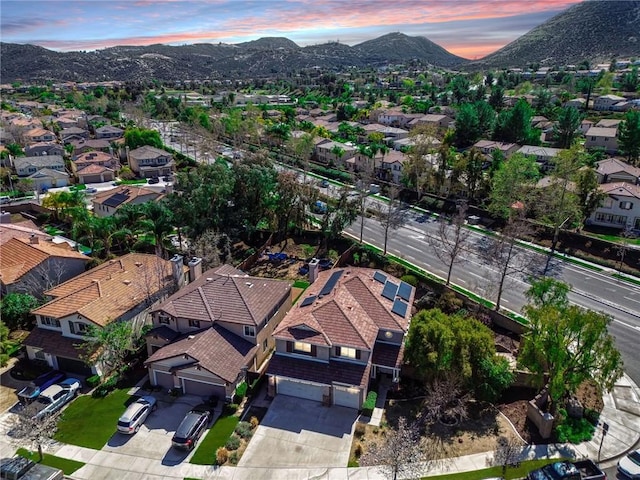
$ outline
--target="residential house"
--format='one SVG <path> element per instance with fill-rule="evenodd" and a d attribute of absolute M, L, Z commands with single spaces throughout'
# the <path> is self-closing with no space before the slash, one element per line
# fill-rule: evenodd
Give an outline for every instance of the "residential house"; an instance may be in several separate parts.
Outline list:
<path fill-rule="evenodd" d="M 111 154 L 100 151 L 90 151 L 76 155 L 71 163 L 73 173 L 78 179 L 81 184 L 102 182 L 114 180 L 120 167 L 119 161 Z"/>
<path fill-rule="evenodd" d="M 580 125 L 579 130 L 582 135 L 586 135 L 586 134 L 590 128 L 594 126 L 594 122 L 590 120 L 584 119 L 586 120 L 582 120 Z"/>
<path fill-rule="evenodd" d="M 68 243 L 56 244 L 43 238 L 39 235 L 23 233 L 12 237 L 0 244 L 0 285 L 2 294 L 18 292 L 23 293 L 30 293 L 39 297 L 46 290 L 83 272 L 90 258 L 83 254 L 69 248 Z"/>
<path fill-rule="evenodd" d="M 34 222 L 29 220 L 17 223 L 7 223 L 11 220 L 9 212 L 1 214 L 9 217 L 6 224 L 4 217 L 0 223 L 0 245 L 5 243 L 13 238 L 24 239 L 38 237 L 40 242 L 47 241 L 52 241 L 53 237 L 38 229 Z"/>
<path fill-rule="evenodd" d="M 429 125 L 441 129 L 448 129 L 453 125 L 454 119 L 446 115 L 440 114 L 427 114 L 421 116 L 417 118 L 412 119 L 407 125 L 410 129 L 422 125 Z"/>
<path fill-rule="evenodd" d="M 25 155 L 28 157 L 32 156 L 55 155 L 63 157 L 65 153 L 64 148 L 60 144 L 52 142 L 39 142 L 25 146 Z"/>
<path fill-rule="evenodd" d="M 625 101 L 626 98 L 611 94 L 603 95 L 598 97 L 594 99 L 593 109 L 599 111 L 610 111 L 614 110 L 614 106 L 618 103 Z"/>
<path fill-rule="evenodd" d="M 624 229 L 640 229 L 640 186 L 635 184 L 621 182 L 617 183 L 605 183 L 600 185 L 599 188 L 607 196 L 603 202 L 594 212 L 587 221 L 588 224 L 609 227 Z"/>
<path fill-rule="evenodd" d="M 553 164 L 553 159 L 564 149 L 538 146 L 524 145 L 517 150 L 517 153 L 534 157 L 541 171 L 549 170 Z"/>
<path fill-rule="evenodd" d="M 67 116 L 63 116 L 56 119 L 55 122 L 61 130 L 67 129 L 68 128 L 79 127 L 78 121 L 78 117 Z"/>
<path fill-rule="evenodd" d="M 318 161 L 327 164 L 344 165 L 347 159 L 353 157 L 357 150 L 351 143 L 344 143 L 327 140 L 324 141 L 315 145 L 315 156 Z"/>
<path fill-rule="evenodd" d="M 620 124 L 623 121 L 620 119 L 600 119 L 595 125 L 596 127 L 617 129 Z"/>
<path fill-rule="evenodd" d="M 575 108 L 579 110 L 584 110 L 585 108 L 586 103 L 586 99 L 582 98 L 576 98 L 574 99 L 568 100 L 568 101 L 564 103 L 564 107 L 571 107 Z"/>
<path fill-rule="evenodd" d="M 14 159 L 14 166 L 19 177 L 27 177 L 40 170 L 45 169 L 55 170 L 61 172 L 65 172 L 65 164 L 61 155 L 43 155 L 39 156 L 18 157 Z"/>
<path fill-rule="evenodd" d="M 116 188 L 100 192 L 94 195 L 92 202 L 93 211 L 96 216 L 101 217 L 105 217 L 112 216 L 118 209 L 127 204 L 136 205 L 152 201 L 158 201 L 165 196 L 163 193 L 144 187 L 133 185 L 121 185 Z"/>
<path fill-rule="evenodd" d="M 379 165 L 379 173 L 378 177 L 382 179 L 399 185 L 401 183 L 403 171 L 403 166 L 407 159 L 404 153 L 396 150 L 391 150 L 383 156 L 381 154 L 376 156 L 376 164 Z"/>
<path fill-rule="evenodd" d="M 95 129 L 95 139 L 104 139 L 111 140 L 121 138 L 124 134 L 124 130 L 114 126 L 110 125 L 105 125 Z"/>
<path fill-rule="evenodd" d="M 603 149 L 605 152 L 614 154 L 618 152 L 617 132 L 617 128 L 592 127 L 587 131 L 586 136 L 585 147 L 589 149 Z"/>
<path fill-rule="evenodd" d="M 617 158 L 610 158 L 597 162 L 596 167 L 596 172 L 599 183 L 619 183 L 624 182 L 636 185 L 640 184 L 640 168 L 631 165 Z"/>
<path fill-rule="evenodd" d="M 404 151 L 409 148 L 416 144 L 416 137 L 408 137 L 392 141 L 392 148 L 395 150 Z M 424 144 L 429 143 L 433 149 L 437 149 L 441 145 L 441 141 L 434 137 L 428 137 L 424 139 Z M 418 135 L 417 137 L 422 137 L 422 135 Z"/>
<path fill-rule="evenodd" d="M 11 132 L 6 129 L 7 128 L 2 127 L 1 129 L 0 127 L 0 145 L 6 145 L 11 144 L 16 142 L 15 137 Z"/>
<path fill-rule="evenodd" d="M 399 128 L 406 128 L 412 120 L 418 119 L 424 116 L 423 114 L 412 114 L 403 112 L 401 108 L 392 108 L 378 114 L 377 119 L 377 123 L 387 126 Z"/>
<path fill-rule="evenodd" d="M 63 129 L 59 132 L 59 136 L 61 140 L 64 144 L 67 144 L 84 139 L 89 139 L 89 132 L 83 128 L 75 127 L 71 127 Z"/>
<path fill-rule="evenodd" d="M 298 302 L 289 312 L 273 334 L 276 340 L 276 350 L 267 369 L 269 395 L 281 394 L 318 401 L 328 405 L 337 405 L 359 409 L 365 399 L 370 379 L 385 376 L 398 383 L 404 354 L 404 339 L 409 327 L 415 290 L 412 286 L 378 270 L 356 268 L 332 269 L 317 274 L 312 260 L 310 277 L 313 282 Z"/>
<path fill-rule="evenodd" d="M 147 178 L 171 175 L 175 167 L 172 155 L 164 150 L 146 145 L 128 152 L 128 159 L 131 170 L 138 176 L 142 178 Z"/>
<path fill-rule="evenodd" d="M 71 144 L 74 148 L 73 150 L 74 154 L 85 153 L 89 151 L 97 150 L 105 152 L 110 152 L 111 148 L 110 142 L 105 139 L 87 139 L 89 140 L 80 139 L 82 140 L 72 141 Z"/>
<path fill-rule="evenodd" d="M 51 188 L 62 187 L 69 185 L 70 175 L 65 171 L 56 170 L 49 168 L 43 168 L 28 176 L 27 178 L 32 181 L 33 191 L 44 192 Z"/>
<path fill-rule="evenodd" d="M 512 143 L 499 142 L 490 140 L 480 140 L 472 146 L 477 149 L 484 155 L 489 159 L 493 157 L 493 152 L 497 150 L 501 152 L 505 159 L 507 159 L 514 153 L 519 150 L 520 146 L 518 144 Z"/>
<path fill-rule="evenodd" d="M 245 380 L 247 375 L 255 377 L 263 370 L 275 344 L 272 333 L 292 306 L 292 291 L 290 282 L 275 279 L 251 277 L 229 265 L 225 265 L 205 272 L 152 311 L 154 328 L 147 336 L 147 347 L 150 356 L 144 364 L 149 368 L 150 383 L 167 388 L 180 388 L 183 393 L 231 400 L 238 384 Z M 197 270 L 202 259 L 193 259 L 189 263 L 190 271 Z"/>
<path fill-rule="evenodd" d="M 104 366 L 99 364 L 87 365 L 82 358 L 82 352 L 78 347 L 84 339 L 90 325 L 102 327 L 117 321 L 130 321 L 137 329 L 147 322 L 150 308 L 183 282 L 183 266 L 149 254 L 132 253 L 108 261 L 45 292 L 53 300 L 31 311 L 36 317 L 37 325 L 24 341 L 28 358 L 43 360 L 50 366 L 70 373 L 83 375 L 102 374 Z"/>
<path fill-rule="evenodd" d="M 57 140 L 56 135 L 52 132 L 43 128 L 32 128 L 24 133 L 24 138 L 26 141 L 26 143 L 49 142 L 54 142 Z"/>

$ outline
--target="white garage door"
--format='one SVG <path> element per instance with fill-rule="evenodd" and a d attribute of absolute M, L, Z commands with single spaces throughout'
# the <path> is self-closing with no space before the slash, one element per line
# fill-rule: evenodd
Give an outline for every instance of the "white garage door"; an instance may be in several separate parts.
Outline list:
<path fill-rule="evenodd" d="M 277 393 L 280 394 L 322 402 L 323 400 L 323 394 L 325 387 L 321 385 L 306 383 L 284 378 L 277 377 Z"/>
<path fill-rule="evenodd" d="M 152 370 L 153 374 L 151 375 L 152 379 L 155 375 L 155 385 L 167 388 L 174 388 L 173 375 L 169 373 L 156 370 Z"/>
<path fill-rule="evenodd" d="M 356 388 L 341 386 L 333 386 L 333 395 L 334 405 L 347 407 L 356 409 L 360 409 L 361 405 L 360 396 L 360 389 Z"/>

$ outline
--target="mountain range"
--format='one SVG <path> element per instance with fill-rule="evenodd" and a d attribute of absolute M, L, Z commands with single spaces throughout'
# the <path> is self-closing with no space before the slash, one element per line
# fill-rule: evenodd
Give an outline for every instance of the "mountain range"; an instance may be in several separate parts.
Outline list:
<path fill-rule="evenodd" d="M 571 7 L 497 51 L 479 60 L 471 62 L 455 55 L 424 37 L 392 33 L 352 46 L 334 42 L 301 47 L 287 38 L 269 37 L 237 44 L 198 44 L 178 46 L 159 45 L 139 46 L 119 46 L 88 52 L 58 52 L 32 45 L 0 43 L 0 82 L 47 80 L 71 81 L 140 80 L 146 79 L 173 80 L 284 76 L 303 69 L 318 67 L 323 70 L 349 67 L 375 67 L 417 60 L 439 67 L 450 69 L 476 70 L 485 68 L 522 67 L 534 63 L 549 65 L 609 60 L 615 55 L 621 57 L 640 56 L 640 1 L 619 1 L 587 0 Z"/>

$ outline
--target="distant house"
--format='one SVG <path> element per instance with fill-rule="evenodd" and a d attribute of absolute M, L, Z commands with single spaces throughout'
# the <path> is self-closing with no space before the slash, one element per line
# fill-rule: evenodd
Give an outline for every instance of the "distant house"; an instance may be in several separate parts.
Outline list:
<path fill-rule="evenodd" d="M 76 155 L 71 163 L 73 171 L 81 184 L 102 182 L 109 181 L 113 181 L 120 166 L 118 160 L 113 156 L 107 153 L 99 151 L 92 151 Z"/>
<path fill-rule="evenodd" d="M 111 148 L 110 142 L 105 139 L 79 139 L 81 140 L 72 141 L 71 144 L 74 148 L 73 152 L 76 154 L 84 153 L 97 150 L 105 152 L 110 152 Z"/>
<path fill-rule="evenodd" d="M 596 175 L 597 173 L 599 183 L 619 183 L 624 182 L 637 185 L 640 184 L 640 168 L 631 165 L 617 158 L 610 158 L 597 162 L 596 167 Z"/>
<path fill-rule="evenodd" d="M 62 156 L 56 155 L 43 155 L 41 156 L 20 157 L 14 158 L 14 166 L 19 177 L 26 177 L 31 175 L 42 169 L 46 169 L 55 170 L 61 172 L 65 172 L 65 164 Z"/>
<path fill-rule="evenodd" d="M 64 156 L 65 152 L 64 149 L 60 144 L 52 142 L 38 142 L 25 146 L 25 155 L 28 157 L 32 156 L 55 155 L 60 156 Z"/>
<path fill-rule="evenodd" d="M 66 171 L 55 170 L 48 168 L 44 168 L 26 177 L 33 182 L 33 189 L 36 191 L 43 192 L 51 188 L 64 187 L 69 184 L 70 176 Z"/>
<path fill-rule="evenodd" d="M 594 125 L 595 127 L 606 128 L 610 128 L 617 129 L 622 121 L 621 119 L 601 119 Z"/>
<path fill-rule="evenodd" d="M 640 229 L 640 186 L 634 184 L 621 182 L 619 183 L 605 183 L 600 185 L 599 188 L 607 196 L 601 206 L 597 208 L 588 220 L 588 224 L 609 227 L 625 229 L 633 228 Z"/>
<path fill-rule="evenodd" d="M 276 350 L 267 369 L 269 395 L 282 394 L 350 408 L 359 409 L 366 397 L 370 380 L 385 376 L 398 383 L 404 354 L 404 339 L 408 330 L 415 291 L 413 287 L 381 271 L 361 268 L 331 269 L 317 274 L 310 272 L 310 278 L 314 281 L 294 307 L 288 313 L 273 334 L 276 340 Z"/>
<path fill-rule="evenodd" d="M 145 145 L 129 152 L 128 157 L 130 169 L 137 175 L 142 178 L 147 178 L 171 175 L 175 167 L 172 155 L 164 150 L 151 146 Z"/>
<path fill-rule="evenodd" d="M 554 160 L 563 149 L 547 147 L 524 145 L 517 150 L 518 153 L 528 156 L 531 156 L 535 158 L 536 162 L 542 171 L 545 171 L 551 168 Z"/>
<path fill-rule="evenodd" d="M 593 109 L 599 111 L 610 111 L 614 110 L 614 106 L 618 103 L 625 101 L 627 99 L 616 95 L 610 94 L 597 97 L 594 101 Z"/>
<path fill-rule="evenodd" d="M 70 373 L 84 375 L 101 374 L 104 366 L 97 364 L 88 365 L 81 358 L 81 352 L 77 347 L 84 339 L 91 324 L 102 328 L 112 322 L 129 321 L 138 329 L 147 322 L 151 306 L 183 282 L 182 266 L 149 254 L 132 253 L 108 261 L 45 292 L 52 300 L 32 311 L 38 324 L 24 341 L 28 358 L 43 360 L 51 367 Z"/>
<path fill-rule="evenodd" d="M 27 143 L 46 142 L 54 142 L 57 140 L 56 135 L 52 132 L 42 128 L 34 128 L 25 132 L 24 137 L 27 141 Z"/>
<path fill-rule="evenodd" d="M 92 203 L 94 214 L 99 217 L 105 217 L 113 215 L 118 209 L 127 204 L 136 205 L 145 203 L 151 201 L 157 201 L 164 197 L 164 194 L 151 189 L 134 185 L 121 185 L 113 189 L 97 193 L 93 198 Z"/>
<path fill-rule="evenodd" d="M 569 101 L 565 102 L 564 107 L 571 107 L 575 108 L 579 110 L 584 110 L 586 102 L 586 99 L 582 98 L 574 98 L 576 99 L 567 100 Z"/>
<path fill-rule="evenodd" d="M 430 125 L 441 129 L 445 129 L 450 128 L 453 124 L 453 118 L 446 115 L 438 114 L 428 114 L 412 120 L 408 123 L 409 128 L 413 128 L 422 125 Z"/>
<path fill-rule="evenodd" d="M 587 131 L 586 136 L 585 147 L 589 149 L 603 149 L 605 152 L 614 154 L 618 152 L 617 129 L 615 128 L 592 127 Z"/>
<path fill-rule="evenodd" d="M 153 310 L 153 328 L 147 336 L 147 346 L 150 356 L 145 363 L 149 370 L 149 377 L 152 384 L 168 388 L 179 387 L 183 393 L 208 397 L 213 396 L 230 401 L 238 384 L 246 380 L 248 375 L 255 378 L 258 372 L 263 370 L 275 344 L 271 334 L 291 307 L 292 295 L 291 283 L 283 280 L 251 277 L 232 267 L 226 265 L 205 272 Z"/>
<path fill-rule="evenodd" d="M 66 145 L 71 143 L 75 141 L 85 140 L 89 138 L 89 133 L 87 130 L 77 127 L 72 127 L 61 130 L 59 133 L 60 140 Z"/>
<path fill-rule="evenodd" d="M 484 155 L 487 157 L 492 157 L 494 151 L 500 151 L 503 155 L 506 160 L 521 147 L 518 144 L 512 143 L 499 142 L 490 140 L 480 140 L 472 146 L 477 149 Z"/>
<path fill-rule="evenodd" d="M 31 234 L 30 238 L 23 238 L 13 237 L 0 245 L 0 284 L 3 294 L 16 292 L 29 293 L 39 297 L 46 290 L 83 272 L 90 258 L 76 251 L 70 249 L 67 244 L 56 244 L 43 238 L 39 235 Z"/>
<path fill-rule="evenodd" d="M 580 125 L 579 130 L 582 135 L 586 135 L 587 131 L 592 127 L 594 126 L 594 122 L 590 120 L 585 119 L 584 121 L 583 119 Z"/>
<path fill-rule="evenodd" d="M 385 180 L 399 185 L 402 179 L 404 162 L 406 162 L 407 158 L 403 153 L 395 150 L 391 150 L 386 154 L 384 156 L 380 155 L 380 159 L 376 158 L 379 163 L 380 173 L 381 173 L 380 177 Z"/>
<path fill-rule="evenodd" d="M 315 155 L 318 161 L 327 164 L 332 163 L 336 165 L 343 165 L 347 159 L 352 157 L 356 152 L 356 148 L 351 144 L 326 140 L 326 141 L 316 144 L 315 151 Z"/>
<path fill-rule="evenodd" d="M 401 108 L 392 108 L 380 113 L 377 117 L 377 122 L 383 125 L 392 127 L 401 128 L 408 126 L 410 122 L 416 119 L 420 118 L 424 116 L 423 114 L 411 114 L 403 112 Z"/>
<path fill-rule="evenodd" d="M 106 125 L 95 129 L 95 139 L 117 139 L 123 137 L 124 133 L 124 130 L 114 126 Z"/>

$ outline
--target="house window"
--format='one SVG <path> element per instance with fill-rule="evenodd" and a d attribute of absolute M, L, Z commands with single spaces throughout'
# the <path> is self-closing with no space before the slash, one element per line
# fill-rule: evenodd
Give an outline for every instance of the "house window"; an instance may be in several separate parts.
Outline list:
<path fill-rule="evenodd" d="M 200 328 L 200 321 L 198 320 L 189 319 L 188 323 L 189 327 L 196 328 Z"/>
<path fill-rule="evenodd" d="M 601 222 L 619 225 L 623 225 L 627 223 L 627 216 L 616 215 L 601 213 L 596 213 L 595 217 L 596 221 Z"/>
<path fill-rule="evenodd" d="M 355 359 L 360 355 L 357 355 L 357 351 L 355 348 L 347 347 L 336 347 L 336 352 L 339 357 L 354 359 Z"/>
<path fill-rule="evenodd" d="M 88 329 L 88 325 L 80 322 L 75 323 L 73 322 L 69 322 L 70 326 L 70 329 L 72 334 L 81 335 L 86 335 Z"/>
<path fill-rule="evenodd" d="M 604 200 L 601 208 L 612 208 L 614 204 L 614 202 L 612 198 L 605 198 Z"/>
<path fill-rule="evenodd" d="M 46 326 L 59 327 L 60 327 L 60 323 L 58 319 L 52 318 L 53 317 L 42 316 L 41 319 L 41 324 Z"/>
<path fill-rule="evenodd" d="M 299 342 L 295 341 L 293 346 L 293 350 L 298 353 L 303 353 L 310 354 L 311 352 L 311 344 L 303 342 Z"/>
<path fill-rule="evenodd" d="M 159 324 L 164 324 L 168 325 L 170 322 L 170 317 L 166 315 L 162 314 L 160 314 L 158 318 Z"/>
<path fill-rule="evenodd" d="M 624 210 L 631 210 L 633 207 L 633 203 L 628 201 L 622 201 L 624 202 L 620 202 L 619 207 Z"/>
<path fill-rule="evenodd" d="M 35 359 L 42 360 L 46 360 L 45 354 L 43 350 L 37 350 L 34 354 Z"/>
<path fill-rule="evenodd" d="M 253 326 L 244 325 L 244 336 L 249 337 L 255 337 L 255 327 Z"/>

